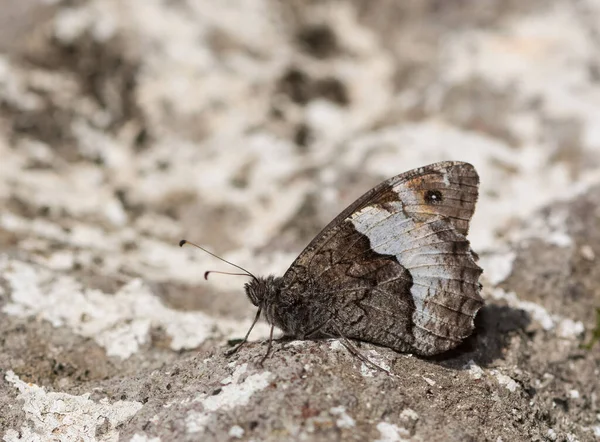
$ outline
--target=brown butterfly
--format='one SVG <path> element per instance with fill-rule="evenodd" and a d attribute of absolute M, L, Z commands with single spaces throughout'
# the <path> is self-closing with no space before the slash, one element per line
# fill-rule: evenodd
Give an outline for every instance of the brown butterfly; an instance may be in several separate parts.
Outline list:
<path fill-rule="evenodd" d="M 402 352 L 410 352 L 421 355 L 433 355 L 454 348 L 473 332 L 475 315 L 483 305 L 478 281 L 482 271 L 466 237 L 478 196 L 479 178 L 473 166 L 462 162 L 440 162 L 406 172 L 389 179 L 367 192 L 339 215 L 318 234 L 298 257 L 282 277 L 257 277 L 242 269 L 252 280 L 244 286 L 250 300 L 258 309 L 255 320 L 240 346 L 245 342 L 262 312 L 270 324 L 279 328 L 288 336 L 298 339 L 333 337 L 370 342 Z"/>

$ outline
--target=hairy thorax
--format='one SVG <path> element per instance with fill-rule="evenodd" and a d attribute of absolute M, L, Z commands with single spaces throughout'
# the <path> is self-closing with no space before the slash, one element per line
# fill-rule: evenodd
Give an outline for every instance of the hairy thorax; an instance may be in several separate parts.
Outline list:
<path fill-rule="evenodd" d="M 300 338 L 306 338 L 307 334 L 319 328 L 321 315 L 319 315 L 319 302 L 315 302 L 315 298 L 309 295 L 315 289 L 308 284 L 285 286 L 281 277 L 270 276 L 265 278 L 258 277 L 245 285 L 246 292 L 251 301 L 263 311 L 268 323 L 279 328 L 288 336 Z"/>

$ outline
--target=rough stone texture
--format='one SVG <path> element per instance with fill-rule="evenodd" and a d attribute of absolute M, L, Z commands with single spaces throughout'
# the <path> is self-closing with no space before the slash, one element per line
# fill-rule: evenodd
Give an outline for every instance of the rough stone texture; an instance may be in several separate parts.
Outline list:
<path fill-rule="evenodd" d="M 178 440 L 587 441 L 600 439 L 600 319 L 600 3 L 596 1 L 324 1 L 158 1 L 89 0 L 35 3 L 0 1 L 0 273 L 0 436 L 5 440 L 86 440 L 161 441 Z M 383 179 L 416 166 L 447 159 L 473 162 L 482 177 L 481 194 L 470 236 L 482 259 L 485 305 L 478 316 L 476 333 L 456 351 L 429 360 L 361 344 L 360 351 L 394 374 L 371 371 L 336 341 L 274 343 L 273 354 L 259 367 L 269 327 L 260 323 L 249 345 L 232 357 L 223 356 L 229 341 L 243 336 L 255 313 L 242 293 L 243 278 L 215 275 L 207 282 L 201 278 L 205 269 L 231 269 L 198 249 L 176 247 L 184 236 L 259 274 L 282 273 L 318 230 L 358 196 Z"/>

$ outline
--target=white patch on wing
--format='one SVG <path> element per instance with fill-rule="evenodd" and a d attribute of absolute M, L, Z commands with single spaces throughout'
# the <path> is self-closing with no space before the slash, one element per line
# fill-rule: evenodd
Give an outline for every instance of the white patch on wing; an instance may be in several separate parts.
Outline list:
<path fill-rule="evenodd" d="M 418 232 L 421 228 L 416 227 L 416 223 L 405 215 L 402 209 L 402 202 L 388 203 L 395 213 L 390 213 L 385 210 L 369 206 L 352 215 L 350 219 L 356 230 L 369 238 L 371 248 L 378 253 L 388 255 L 395 255 L 399 263 L 411 271 L 411 262 L 418 254 L 419 249 L 423 240 Z M 414 284 L 411 290 L 417 310 L 428 314 L 423 303 L 429 295 L 423 286 Z"/>
<path fill-rule="evenodd" d="M 447 168 L 439 171 L 442 172 L 443 178 L 443 182 L 445 186 L 450 186 L 449 175 Z"/>
<path fill-rule="evenodd" d="M 452 251 L 448 243 L 441 240 L 431 223 L 442 219 L 435 217 L 419 223 L 404 213 L 401 201 L 393 202 L 387 201 L 385 209 L 377 206 L 368 206 L 353 214 L 350 219 L 356 230 L 368 237 L 372 250 L 383 255 L 394 255 L 400 264 L 409 271 L 413 279 L 413 284 L 410 290 L 414 301 L 416 310 L 413 315 L 413 321 L 418 327 L 414 329 L 416 343 L 421 340 L 430 341 L 426 330 L 432 330 L 432 322 L 444 323 L 428 306 L 427 301 L 433 297 L 437 291 L 449 290 L 450 280 L 460 281 L 464 280 L 477 284 L 478 275 L 470 277 L 468 273 L 464 271 L 464 267 L 475 267 L 470 255 L 456 255 L 460 265 L 448 266 L 441 257 Z M 402 200 L 418 201 L 419 196 L 408 188 L 402 188 Z M 449 224 L 448 229 L 453 229 L 456 235 L 461 235 Z M 447 179 L 447 173 L 443 176 Z"/>

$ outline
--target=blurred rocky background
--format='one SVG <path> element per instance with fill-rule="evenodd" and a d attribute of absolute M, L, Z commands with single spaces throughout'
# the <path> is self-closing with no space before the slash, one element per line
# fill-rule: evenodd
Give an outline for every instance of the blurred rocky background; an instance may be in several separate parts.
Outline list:
<path fill-rule="evenodd" d="M 600 0 L 501 1 L 497 0 L 365 0 L 357 1 L 195 0 L 0 0 L 0 436 L 3 441 L 167 441 L 278 440 L 437 441 L 598 441 L 600 437 L 600 247 Z M 409 169 L 444 159 L 474 163 L 481 176 L 480 199 L 469 238 L 482 259 L 485 306 L 477 317 L 477 332 L 456 351 L 428 360 L 365 344 L 359 350 L 395 375 L 370 370 L 336 341 L 275 342 L 272 356 L 260 367 L 269 326 L 259 323 L 248 346 L 230 358 L 223 352 L 246 331 L 256 311 L 243 294 L 243 278 L 218 275 L 204 282 L 205 269 L 232 270 L 198 249 L 176 247 L 180 238 L 192 240 L 257 274 L 282 274 L 312 237 L 341 210 L 379 181 Z"/>

